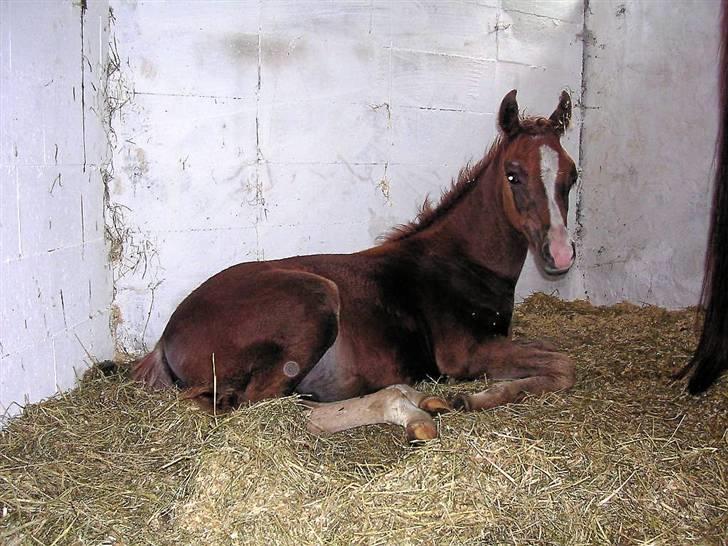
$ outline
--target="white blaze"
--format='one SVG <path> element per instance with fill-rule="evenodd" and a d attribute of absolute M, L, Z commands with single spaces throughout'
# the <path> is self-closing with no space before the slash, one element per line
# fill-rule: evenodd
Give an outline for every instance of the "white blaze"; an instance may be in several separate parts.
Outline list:
<path fill-rule="evenodd" d="M 555 199 L 556 182 L 558 173 L 558 156 L 557 152 L 547 145 L 540 146 L 540 155 L 541 179 L 545 189 L 548 201 L 550 224 L 550 231 L 559 226 L 563 226 L 563 221 L 561 213 Z"/>
<path fill-rule="evenodd" d="M 561 269 L 569 267 L 573 260 L 573 249 L 564 223 L 562 214 L 556 201 L 556 184 L 558 172 L 559 158 L 558 153 L 549 146 L 543 144 L 540 148 L 540 159 L 541 179 L 545 189 L 548 203 L 550 228 L 548 232 L 549 250 L 554 261 L 556 268 Z"/>

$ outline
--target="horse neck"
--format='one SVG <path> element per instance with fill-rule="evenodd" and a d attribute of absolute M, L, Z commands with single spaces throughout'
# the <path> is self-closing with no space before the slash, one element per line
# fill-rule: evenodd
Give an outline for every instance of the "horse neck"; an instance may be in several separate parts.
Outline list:
<path fill-rule="evenodd" d="M 459 257 L 474 262 L 515 283 L 519 276 L 525 261 L 528 249 L 528 243 L 524 236 L 514 229 L 508 220 L 502 206 L 503 201 L 501 193 L 504 187 L 499 182 L 503 174 L 501 154 L 497 153 L 490 164 L 474 183 L 475 187 L 456 204 L 444 219 L 433 228 L 430 237 L 441 241 L 444 246 L 452 246 Z"/>

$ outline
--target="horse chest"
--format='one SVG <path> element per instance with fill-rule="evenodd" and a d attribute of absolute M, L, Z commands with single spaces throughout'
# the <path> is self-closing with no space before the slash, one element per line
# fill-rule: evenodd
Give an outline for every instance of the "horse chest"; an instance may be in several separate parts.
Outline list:
<path fill-rule="evenodd" d="M 461 327 L 465 330 L 477 340 L 481 342 L 493 337 L 507 336 L 511 320 L 511 311 L 501 311 L 488 308 L 467 308 L 462 312 Z"/>
<path fill-rule="evenodd" d="M 501 277 L 485 267 L 463 258 L 456 253 L 443 255 L 424 255 L 414 250 L 407 254 L 390 257 L 373 275 L 373 284 L 379 288 L 372 308 L 378 319 L 372 323 L 404 375 L 414 379 L 438 375 L 436 352 L 445 344 L 452 343 L 467 346 L 483 343 L 495 337 L 507 336 L 511 319 L 515 282 Z"/>
<path fill-rule="evenodd" d="M 440 299 L 437 304 L 425 305 L 416 313 L 393 316 L 379 322 L 385 347 L 389 350 L 394 364 L 399 367 L 402 377 L 411 380 L 418 380 L 427 377 L 436 377 L 441 374 L 437 355 L 442 347 L 460 347 L 464 349 L 485 343 L 494 338 L 507 336 L 510 326 L 512 310 L 507 306 L 497 307 L 491 300 L 479 301 L 477 297 L 452 298 L 448 306 Z"/>
<path fill-rule="evenodd" d="M 512 316 L 513 302 L 513 289 L 493 275 L 462 274 L 452 277 L 452 281 L 442 286 L 436 296 L 431 300 L 430 309 L 431 320 L 443 322 L 443 329 L 454 335 L 472 337 L 475 342 L 484 342 L 493 337 L 508 335 Z"/>

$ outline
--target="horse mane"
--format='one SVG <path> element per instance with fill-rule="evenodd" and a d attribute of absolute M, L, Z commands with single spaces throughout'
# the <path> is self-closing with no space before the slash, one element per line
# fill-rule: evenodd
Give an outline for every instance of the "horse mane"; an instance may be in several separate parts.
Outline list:
<path fill-rule="evenodd" d="M 437 205 L 433 205 L 428 194 L 413 221 L 393 227 L 378 239 L 381 244 L 405 239 L 425 229 L 447 214 L 458 203 L 476 186 L 476 182 L 487 169 L 501 150 L 504 139 L 499 135 L 494 140 L 484 157 L 472 165 L 469 161 L 459 172 L 458 176 L 452 180 L 449 188 L 443 192 Z M 532 135 L 540 135 L 555 131 L 556 127 L 550 119 L 543 117 L 528 117 L 520 120 L 521 133 Z"/>
<path fill-rule="evenodd" d="M 475 164 L 467 163 L 459 172 L 457 178 L 453 179 L 449 188 L 443 192 L 437 205 L 433 206 L 430 196 L 426 196 L 414 220 L 394 227 L 387 233 L 380 238 L 381 242 L 390 242 L 404 239 L 428 227 L 448 212 L 471 191 L 480 175 L 486 170 L 499 150 L 501 143 L 501 138 L 497 137 L 484 157 Z"/>

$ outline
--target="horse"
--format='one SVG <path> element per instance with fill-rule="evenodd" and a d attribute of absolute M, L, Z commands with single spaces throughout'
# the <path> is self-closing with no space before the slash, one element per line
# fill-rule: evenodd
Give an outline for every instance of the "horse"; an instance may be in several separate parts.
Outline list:
<path fill-rule="evenodd" d="M 515 341 L 510 338 L 515 286 L 530 248 L 546 275 L 563 276 L 574 264 L 576 248 L 567 230 L 568 195 L 577 179 L 576 165 L 559 141 L 571 122 L 572 102 L 565 90 L 550 117 L 521 117 L 514 89 L 503 98 L 497 114 L 499 133 L 483 159 L 462 169 L 436 207 L 427 200 L 415 220 L 392 230 L 378 245 L 357 253 L 298 256 L 281 260 L 241 263 L 214 275 L 189 294 L 176 308 L 155 348 L 133 366 L 132 377 L 153 388 L 179 387 L 186 397 L 215 413 L 268 398 L 300 394 L 308 408 L 310 431 L 329 433 L 367 424 L 388 422 L 404 426 L 409 440 L 427 440 L 438 436 L 432 415 L 449 409 L 479 410 L 521 400 L 524 395 L 569 389 L 575 382 L 574 363 L 548 343 Z M 485 376 L 494 380 L 507 380 L 477 394 L 457 396 L 450 401 L 418 392 L 410 385 L 429 377 L 469 380 Z"/>
<path fill-rule="evenodd" d="M 717 160 L 711 210 L 711 216 L 705 262 L 704 274 L 700 298 L 699 307 L 705 310 L 704 319 L 697 348 L 688 363 L 674 376 L 679 380 L 692 371 L 687 387 L 688 391 L 694 395 L 706 391 L 728 368 L 728 49 L 728 1 L 724 0 L 722 4 L 720 76 L 720 122 L 717 140 Z"/>

